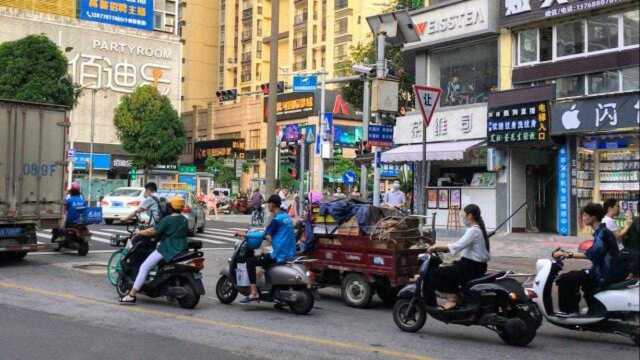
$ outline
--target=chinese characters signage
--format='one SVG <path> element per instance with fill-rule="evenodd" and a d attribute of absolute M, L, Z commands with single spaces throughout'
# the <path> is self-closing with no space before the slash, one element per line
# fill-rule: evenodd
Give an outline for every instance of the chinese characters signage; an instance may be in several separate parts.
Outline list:
<path fill-rule="evenodd" d="M 634 129 L 637 131 L 640 126 L 640 95 L 636 94 L 612 96 L 556 103 L 553 107 L 552 112 L 552 116 L 551 135 L 557 135 L 571 133 L 594 132 L 606 132 L 618 130 Z"/>
<path fill-rule="evenodd" d="M 487 136 L 489 144 L 505 144 L 541 143 L 549 141 L 549 132 L 550 122 L 547 102 L 536 102 L 489 109 L 487 125 Z"/>
<path fill-rule="evenodd" d="M 625 3 L 630 3 L 635 0 L 500 0 L 500 26 L 508 27 L 522 24 L 556 17 L 573 15 L 579 13 L 614 6 Z"/>
<path fill-rule="evenodd" d="M 114 25 L 134 28 L 151 31 L 153 30 L 153 19 L 154 13 L 153 4 L 153 0 L 80 0 L 79 5 L 79 19 Z"/>
<path fill-rule="evenodd" d="M 368 130 L 368 143 L 373 146 L 389 147 L 393 147 L 393 138 L 394 130 L 393 126 L 385 125 L 369 125 Z"/>
<path fill-rule="evenodd" d="M 245 143 L 244 139 L 224 139 L 220 140 L 215 140 L 198 142 L 195 144 L 194 165 L 202 165 L 208 157 L 221 158 L 229 158 L 244 159 L 245 153 Z"/>
<path fill-rule="evenodd" d="M 305 118 L 314 114 L 314 93 L 295 92 L 297 93 L 291 93 L 279 94 L 278 97 L 276 114 L 277 120 L 284 120 Z M 267 109 L 268 97 L 265 97 L 264 107 L 266 116 L 268 114 Z M 269 117 L 265 116 L 265 121 Z"/>
<path fill-rule="evenodd" d="M 557 169 L 557 185 L 558 189 L 557 196 L 557 232 L 561 235 L 567 236 L 570 232 L 570 213 L 569 202 L 570 196 L 569 187 L 570 189 L 569 180 L 569 144 L 568 142 L 560 148 L 558 153 L 556 171 Z"/>

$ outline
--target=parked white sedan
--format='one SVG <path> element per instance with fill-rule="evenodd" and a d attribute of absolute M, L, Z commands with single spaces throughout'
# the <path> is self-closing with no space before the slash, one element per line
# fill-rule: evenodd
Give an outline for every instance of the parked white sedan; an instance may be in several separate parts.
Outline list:
<path fill-rule="evenodd" d="M 103 218 L 106 224 L 110 225 L 115 221 L 121 220 L 132 214 L 140 205 L 144 198 L 144 188 L 140 187 L 121 187 L 123 188 L 118 188 L 103 198 L 102 203 L 101 202 Z"/>

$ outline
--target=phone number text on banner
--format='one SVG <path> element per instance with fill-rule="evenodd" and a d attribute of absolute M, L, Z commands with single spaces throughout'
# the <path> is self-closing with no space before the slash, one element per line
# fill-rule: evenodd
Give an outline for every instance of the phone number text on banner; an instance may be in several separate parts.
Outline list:
<path fill-rule="evenodd" d="M 80 0 L 79 5 L 79 9 L 80 19 L 113 25 L 129 27 L 145 30 L 152 31 L 154 27 L 153 20 L 154 13 L 153 8 L 153 0 Z"/>

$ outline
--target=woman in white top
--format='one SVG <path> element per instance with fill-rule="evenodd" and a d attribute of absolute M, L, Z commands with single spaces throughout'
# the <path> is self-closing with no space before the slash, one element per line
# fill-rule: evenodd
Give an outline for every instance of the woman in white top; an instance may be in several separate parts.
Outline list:
<path fill-rule="evenodd" d="M 429 254 L 434 252 L 460 254 L 462 258 L 449 266 L 445 266 L 435 269 L 429 276 L 428 282 L 431 294 L 427 298 L 433 307 L 435 300 L 434 290 L 454 294 L 448 303 L 442 307 L 449 310 L 457 305 L 457 295 L 460 291 L 460 287 L 472 280 L 483 276 L 487 270 L 487 264 L 490 259 L 490 243 L 480 209 L 476 204 L 469 204 L 464 209 L 464 223 L 467 228 L 464 235 L 457 242 L 447 245 L 434 245 L 428 248 Z"/>

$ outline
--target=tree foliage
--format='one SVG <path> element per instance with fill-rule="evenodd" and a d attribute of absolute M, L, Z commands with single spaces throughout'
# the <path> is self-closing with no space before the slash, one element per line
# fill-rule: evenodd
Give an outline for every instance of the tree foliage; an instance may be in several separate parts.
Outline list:
<path fill-rule="evenodd" d="M 412 86 L 416 82 L 413 76 L 405 70 L 406 66 L 405 63 L 406 59 L 401 50 L 402 46 L 398 45 L 394 46 L 388 45 L 385 48 L 385 57 L 392 70 L 394 76 L 400 81 L 398 98 L 399 108 L 403 108 L 407 110 L 414 108 L 414 98 Z M 355 64 L 375 64 L 377 59 L 377 53 L 376 40 L 372 37 L 365 43 L 360 43 L 351 47 L 351 52 L 349 69 Z M 346 101 L 362 109 L 364 87 L 362 80 L 348 82 L 342 89 L 342 93 Z M 390 12 L 397 8 L 409 8 L 416 7 L 416 0 L 397 0 L 386 12 Z"/>
<path fill-rule="evenodd" d="M 0 98 L 23 101 L 27 101 L 70 106 L 75 104 L 77 96 L 74 85 L 67 71 L 68 67 L 68 61 L 66 57 L 55 44 L 44 35 L 31 35 L 16 41 L 5 42 L 0 45 Z"/>
<path fill-rule="evenodd" d="M 224 161 L 220 158 L 208 157 L 205 161 L 205 169 L 210 173 L 214 175 L 214 180 L 216 184 L 225 187 L 230 188 L 232 184 L 232 181 L 236 179 L 235 170 L 231 168 L 224 165 Z"/>
<path fill-rule="evenodd" d="M 125 150 L 134 157 L 133 164 L 140 168 L 149 169 L 159 164 L 171 164 L 177 161 L 186 144 L 186 136 L 183 124 L 176 111 L 172 106 L 170 100 L 165 96 L 161 95 L 155 87 L 148 85 L 137 87 L 133 93 L 122 97 L 114 115 L 114 124 L 117 130 L 117 134 Z"/>

